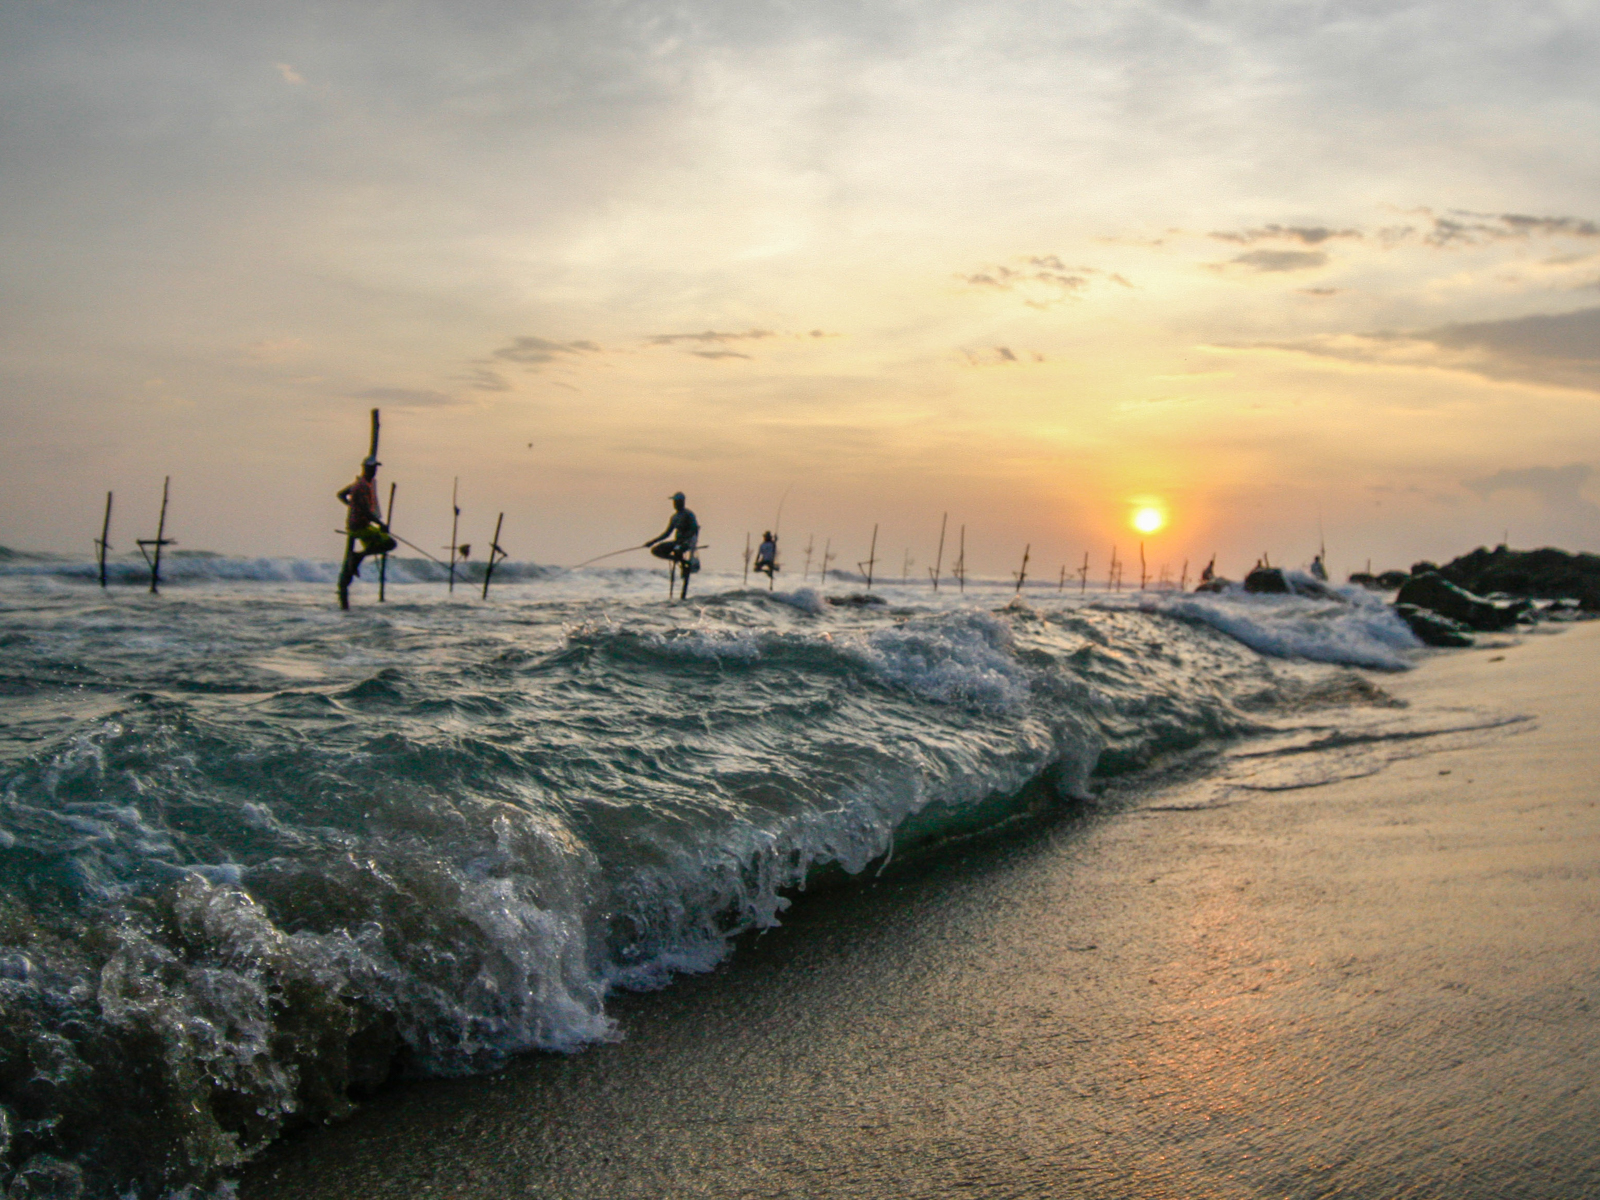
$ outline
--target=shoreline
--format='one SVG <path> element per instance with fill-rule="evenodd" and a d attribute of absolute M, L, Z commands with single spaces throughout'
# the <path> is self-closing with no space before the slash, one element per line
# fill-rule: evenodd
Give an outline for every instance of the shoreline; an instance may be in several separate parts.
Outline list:
<path fill-rule="evenodd" d="M 1157 779 L 1120 790 L 1113 806 L 904 875 L 805 900 L 711 975 L 679 978 L 664 992 L 612 1000 L 625 1040 L 572 1055 L 521 1058 L 493 1077 L 402 1084 L 372 1098 L 345 1124 L 289 1135 L 242 1175 L 241 1200 L 340 1197 L 1027 1195 L 1140 1196 L 1567 1196 L 1600 1190 L 1600 1107 L 1589 1008 L 1600 999 L 1599 748 L 1592 743 L 1600 631 L 1592 622 L 1438 656 L 1380 685 L 1418 710 L 1533 716 L 1533 721 L 1420 742 L 1376 772 L 1306 787 L 1215 795 L 1205 777 Z"/>

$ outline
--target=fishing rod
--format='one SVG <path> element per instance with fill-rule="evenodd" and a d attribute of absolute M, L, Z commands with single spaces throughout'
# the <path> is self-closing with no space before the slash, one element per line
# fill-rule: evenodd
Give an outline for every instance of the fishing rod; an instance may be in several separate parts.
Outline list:
<path fill-rule="evenodd" d="M 437 565 L 446 566 L 446 564 L 421 547 L 396 534 L 391 530 L 387 530 L 388 535 L 398 541 L 422 554 L 431 561 L 435 562 Z"/>
<path fill-rule="evenodd" d="M 647 548 L 643 543 L 639 545 L 631 546 L 622 549 L 597 556 L 567 569 L 577 569 L 605 559 L 641 549 Z"/>

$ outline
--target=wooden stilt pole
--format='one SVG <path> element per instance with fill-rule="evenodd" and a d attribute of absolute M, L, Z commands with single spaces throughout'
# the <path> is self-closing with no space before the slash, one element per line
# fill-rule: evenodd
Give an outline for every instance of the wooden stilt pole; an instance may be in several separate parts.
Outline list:
<path fill-rule="evenodd" d="M 453 479 L 452 502 L 452 508 L 453 512 L 451 542 L 449 548 L 450 556 L 448 566 L 449 575 L 448 586 L 449 593 L 453 594 L 455 579 L 455 567 L 457 556 L 457 545 L 460 510 L 458 503 L 459 476 Z"/>
<path fill-rule="evenodd" d="M 805 552 L 805 566 L 803 576 L 803 580 L 809 580 L 809 571 L 812 560 L 814 540 L 814 534 L 808 534 L 808 540 Z"/>
<path fill-rule="evenodd" d="M 866 586 L 869 593 L 873 584 L 873 575 L 875 563 L 875 547 L 879 526 L 875 522 L 869 553 L 869 558 L 865 563 L 858 562 L 858 569 L 863 569 L 866 576 Z"/>
<path fill-rule="evenodd" d="M 824 553 L 822 557 L 821 576 L 822 583 L 826 585 L 828 572 L 832 561 L 836 558 L 831 552 L 831 537 L 826 540 L 825 545 Z"/>
<path fill-rule="evenodd" d="M 953 573 L 958 580 L 958 590 L 964 597 L 964 589 L 966 572 L 964 547 L 965 537 L 965 528 L 964 524 L 960 527 L 958 559 L 953 569 Z"/>
<path fill-rule="evenodd" d="M 1089 569 L 1089 553 L 1086 549 L 1083 564 L 1078 573 L 1080 574 L 1080 594 L 1086 592 L 1086 582 Z"/>
<path fill-rule="evenodd" d="M 1187 588 L 1187 570 L 1189 561 L 1186 557 L 1183 561 L 1183 565 L 1180 578 L 1180 584 L 1179 589 L 1180 593 L 1186 592 Z"/>
<path fill-rule="evenodd" d="M 1141 570 L 1140 575 L 1140 591 L 1146 590 L 1148 578 L 1146 566 L 1145 549 L 1145 544 L 1141 541 L 1139 546 Z"/>
<path fill-rule="evenodd" d="M 1064 585 L 1067 572 L 1067 568 L 1063 562 L 1060 571 L 1060 578 L 1058 584 L 1058 593 L 1064 590 Z"/>
<path fill-rule="evenodd" d="M 385 550 L 380 560 L 380 584 L 379 601 L 383 603 L 386 599 L 386 575 L 389 552 Z M 386 511 L 386 523 L 392 527 L 396 486 L 392 481 L 388 505 Z"/>
<path fill-rule="evenodd" d="M 108 490 L 101 536 L 95 542 L 98 560 L 100 585 L 104 590 L 107 586 L 107 580 L 106 559 L 110 546 L 108 539 L 113 500 L 113 493 Z"/>
<path fill-rule="evenodd" d="M 1107 590 L 1121 590 L 1118 585 L 1117 566 L 1117 547 L 1114 545 L 1111 552 L 1110 564 L 1108 570 L 1108 577 Z"/>
<path fill-rule="evenodd" d="M 159 593 L 161 551 L 163 546 L 176 544 L 176 539 L 165 539 L 164 528 L 169 496 L 170 476 L 164 478 L 162 502 L 158 524 L 158 531 L 156 539 L 138 539 L 137 544 L 151 567 L 150 593 L 155 595 Z M 154 546 L 153 559 L 146 548 Z"/>
<path fill-rule="evenodd" d="M 935 566 L 931 572 L 933 591 L 937 592 L 939 588 L 940 577 L 942 569 L 942 554 L 946 535 L 948 512 L 943 515 L 941 522 L 941 530 Z"/>
<path fill-rule="evenodd" d="M 498 562 L 510 556 L 500 546 L 498 540 L 502 529 L 504 512 L 501 512 L 497 518 L 497 522 L 490 546 L 490 552 L 485 575 L 481 598 L 486 600 L 493 572 Z"/>
<path fill-rule="evenodd" d="M 1015 573 L 1015 577 L 1017 581 L 1016 585 L 1015 594 L 1020 596 L 1020 592 L 1026 580 L 1026 570 L 1031 551 L 1031 543 L 1026 546 L 1024 555 L 1019 572 Z"/>
<path fill-rule="evenodd" d="M 751 535 L 748 530 L 747 532 L 743 558 L 744 563 L 743 582 L 742 586 L 748 587 L 748 576 L 751 558 Z"/>

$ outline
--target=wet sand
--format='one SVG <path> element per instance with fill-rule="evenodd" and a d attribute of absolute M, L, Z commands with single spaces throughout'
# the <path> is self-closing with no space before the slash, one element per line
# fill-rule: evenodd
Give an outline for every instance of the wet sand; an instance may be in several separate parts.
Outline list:
<path fill-rule="evenodd" d="M 1352 1197 L 1575 1197 L 1600 1194 L 1600 845 L 1600 622 L 1433 658 L 1415 673 L 1377 681 L 1420 713 L 1534 718 L 1470 734 L 1418 739 L 1380 772 L 1314 787 L 1245 792 L 1180 772 L 1115 796 L 1112 808 L 873 885 L 805 900 L 780 929 L 747 941 L 724 970 L 616 1004 L 626 1039 L 573 1056 L 530 1056 L 491 1078 L 404 1085 L 369 1101 L 350 1122 L 289 1137 L 244 1177 L 242 1200 L 424 1200 L 431 1197 Z"/>

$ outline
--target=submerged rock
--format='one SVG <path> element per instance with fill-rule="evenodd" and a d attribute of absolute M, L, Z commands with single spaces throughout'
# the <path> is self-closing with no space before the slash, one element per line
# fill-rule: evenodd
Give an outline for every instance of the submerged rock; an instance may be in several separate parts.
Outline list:
<path fill-rule="evenodd" d="M 1488 631 L 1504 629 L 1516 624 L 1520 615 L 1530 607 L 1527 601 L 1519 601 L 1506 605 L 1498 604 L 1455 585 L 1440 575 L 1432 572 L 1413 576 L 1400 590 L 1396 598 L 1396 606 L 1414 606 L 1425 609 L 1475 630 Z"/>
<path fill-rule="evenodd" d="M 1470 632 L 1460 624 L 1427 609 L 1411 604 L 1397 603 L 1393 608 L 1404 619 L 1415 635 L 1427 645 L 1441 647 L 1471 647 L 1475 642 Z"/>
<path fill-rule="evenodd" d="M 1231 590 L 1238 586 L 1234 581 L 1221 577 L 1215 577 L 1197 585 L 1194 590 L 1197 593 L 1223 593 Z"/>

